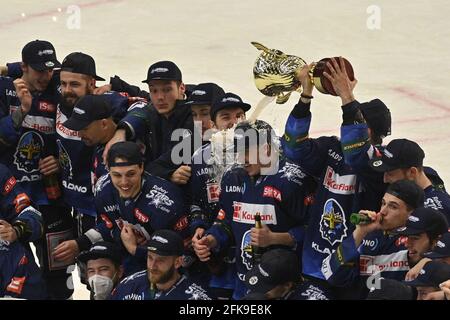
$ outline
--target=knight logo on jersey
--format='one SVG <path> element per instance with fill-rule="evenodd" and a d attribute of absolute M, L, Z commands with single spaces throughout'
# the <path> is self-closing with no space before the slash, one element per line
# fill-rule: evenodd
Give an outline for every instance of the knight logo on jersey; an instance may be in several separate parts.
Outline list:
<path fill-rule="evenodd" d="M 39 162 L 44 145 L 43 139 L 39 133 L 32 131 L 28 131 L 22 135 L 18 143 L 14 157 L 14 163 L 19 171 L 30 173 L 39 171 Z"/>
<path fill-rule="evenodd" d="M 320 232 L 323 239 L 328 241 L 332 245 L 339 243 L 347 236 L 347 231 L 346 220 L 344 212 L 340 204 L 334 199 L 328 199 L 325 204 L 320 222 Z"/>
<path fill-rule="evenodd" d="M 241 250 L 241 254 L 242 262 L 246 267 L 248 270 L 252 269 L 252 256 L 251 235 L 251 230 L 248 230 L 243 234 L 240 248 Z"/>
<path fill-rule="evenodd" d="M 58 138 L 57 143 L 59 150 L 59 161 L 62 168 L 69 179 L 72 179 L 73 175 L 72 169 L 72 165 L 70 157 L 68 153 L 64 147 L 61 141 Z"/>
<path fill-rule="evenodd" d="M 143 213 L 142 212 L 142 211 L 137 208 L 135 208 L 134 211 L 134 215 L 137 220 L 142 223 L 147 223 L 149 221 L 149 217 Z"/>
<path fill-rule="evenodd" d="M 219 201 L 220 191 L 220 187 L 218 183 L 208 183 L 207 186 L 207 192 L 208 202 L 210 203 L 214 203 Z"/>
<path fill-rule="evenodd" d="M 17 181 L 16 180 L 14 176 L 11 176 L 6 182 L 3 189 L 3 194 L 5 197 L 8 193 L 9 194 L 16 184 Z"/>

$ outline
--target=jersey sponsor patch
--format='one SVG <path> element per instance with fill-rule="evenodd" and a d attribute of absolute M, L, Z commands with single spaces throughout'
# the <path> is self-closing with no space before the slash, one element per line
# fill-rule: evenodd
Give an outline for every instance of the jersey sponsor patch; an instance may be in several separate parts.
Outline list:
<path fill-rule="evenodd" d="M 340 204 L 336 200 L 331 198 L 325 202 L 320 222 L 320 229 L 321 237 L 332 245 L 339 243 L 347 236 L 347 232 L 346 219 L 345 214 Z"/>
<path fill-rule="evenodd" d="M 329 191 L 336 194 L 349 195 L 355 193 L 356 175 L 346 175 L 342 176 L 335 172 L 333 168 L 328 166 L 324 179 L 323 184 Z"/>
<path fill-rule="evenodd" d="M 11 176 L 6 182 L 3 188 L 3 195 L 5 196 L 10 193 L 12 189 L 13 189 L 17 182 L 14 176 Z"/>
<path fill-rule="evenodd" d="M 81 138 L 78 131 L 74 131 L 67 128 L 63 125 L 64 122 L 68 120 L 68 118 L 61 112 L 60 108 L 57 108 L 56 119 L 56 131 L 58 135 L 66 139 L 81 141 Z"/>
<path fill-rule="evenodd" d="M 105 224 L 108 229 L 112 229 L 113 228 L 113 224 L 106 214 L 100 214 L 100 218 L 103 220 Z"/>
<path fill-rule="evenodd" d="M 400 251 L 385 255 L 374 256 L 362 255 L 360 257 L 360 275 L 365 276 L 369 276 L 375 273 L 382 272 L 395 271 L 393 272 L 402 271 L 409 271 L 408 257 L 407 250 Z"/>
<path fill-rule="evenodd" d="M 258 204 L 238 202 L 233 202 L 233 221 L 238 223 L 253 224 L 255 223 L 254 217 L 256 213 L 260 213 L 261 221 L 265 224 L 277 225 L 277 220 L 274 206 L 270 204 Z"/>
<path fill-rule="evenodd" d="M 217 218 L 219 220 L 224 220 L 226 216 L 225 211 L 222 209 L 220 209 L 218 213 Z"/>
<path fill-rule="evenodd" d="M 218 183 L 208 183 L 207 186 L 207 192 L 208 202 L 211 203 L 215 203 L 219 201 L 220 191 L 220 187 Z"/>
<path fill-rule="evenodd" d="M 13 202 L 14 206 L 15 204 L 15 209 L 16 213 L 20 213 L 22 210 L 31 205 L 31 201 L 27 194 L 25 193 L 21 193 L 17 195 Z"/>
<path fill-rule="evenodd" d="M 135 208 L 134 211 L 134 215 L 137 220 L 142 223 L 146 223 L 150 220 L 148 216 L 143 213 L 142 211 L 137 208 Z"/>
<path fill-rule="evenodd" d="M 56 110 L 56 105 L 50 102 L 46 101 L 40 101 L 39 104 L 39 111 L 49 113 L 54 113 Z"/>
<path fill-rule="evenodd" d="M 22 293 L 23 287 L 26 281 L 26 277 L 25 276 L 23 277 L 13 277 L 10 282 L 6 289 L 6 291 L 14 293 L 19 295 Z"/>
<path fill-rule="evenodd" d="M 280 202 L 281 202 L 282 196 L 281 198 L 281 193 L 277 188 L 270 186 L 265 186 L 263 192 L 263 197 L 267 197 L 275 199 Z"/>
<path fill-rule="evenodd" d="M 55 121 L 54 119 L 41 116 L 27 115 L 26 115 L 22 123 L 22 127 L 27 128 L 33 129 L 46 134 L 51 134 L 55 133 Z"/>
<path fill-rule="evenodd" d="M 181 231 L 187 228 L 189 223 L 188 220 L 187 216 L 183 216 L 175 223 L 174 230 L 179 231 Z"/>

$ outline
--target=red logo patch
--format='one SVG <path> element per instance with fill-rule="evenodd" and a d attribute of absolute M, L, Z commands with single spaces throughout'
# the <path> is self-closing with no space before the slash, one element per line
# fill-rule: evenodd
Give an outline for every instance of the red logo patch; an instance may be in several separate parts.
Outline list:
<path fill-rule="evenodd" d="M 188 220 L 187 216 L 184 216 L 178 220 L 175 225 L 174 230 L 179 231 L 184 230 L 188 225 Z"/>
<path fill-rule="evenodd" d="M 406 236 L 401 236 L 395 241 L 395 245 L 398 247 L 402 246 L 406 246 L 408 242 L 408 237 Z"/>
<path fill-rule="evenodd" d="M 265 186 L 264 189 L 263 193 L 263 197 L 267 197 L 276 199 L 276 200 L 281 202 L 281 192 L 276 188 L 269 186 Z"/>
<path fill-rule="evenodd" d="M 222 209 L 220 209 L 218 213 L 217 218 L 219 220 L 224 220 L 226 216 L 226 214 L 224 210 Z"/>
<path fill-rule="evenodd" d="M 147 223 L 149 221 L 149 217 L 143 213 L 137 208 L 135 208 L 134 213 L 135 218 L 140 222 L 143 223 Z"/>
<path fill-rule="evenodd" d="M 15 206 L 16 213 L 20 213 L 22 210 L 31 205 L 31 201 L 27 194 L 23 193 L 22 193 L 18 195 L 17 195 L 13 202 Z"/>
<path fill-rule="evenodd" d="M 11 176 L 6 182 L 4 186 L 3 195 L 7 195 L 14 187 L 16 184 L 16 180 L 14 176 Z"/>
<path fill-rule="evenodd" d="M 105 223 L 108 229 L 112 229 L 113 228 L 113 224 L 109 218 L 104 214 L 101 214 L 100 216 L 101 218 Z"/>
<path fill-rule="evenodd" d="M 7 286 L 6 291 L 13 292 L 11 293 L 21 294 L 22 290 L 26 280 L 26 277 L 13 277 L 9 285 Z"/>
<path fill-rule="evenodd" d="M 19 266 L 23 265 L 27 265 L 28 263 L 28 259 L 24 254 L 23 257 L 21 259 L 19 263 Z"/>
<path fill-rule="evenodd" d="M 53 104 L 49 102 L 45 101 L 40 101 L 39 106 L 39 111 L 44 112 L 50 113 L 54 113 L 56 110 L 56 106 Z"/>
<path fill-rule="evenodd" d="M 220 187 L 218 183 L 209 183 L 211 184 L 207 184 L 207 190 L 208 202 L 211 203 L 217 202 L 219 201 L 220 191 Z"/>

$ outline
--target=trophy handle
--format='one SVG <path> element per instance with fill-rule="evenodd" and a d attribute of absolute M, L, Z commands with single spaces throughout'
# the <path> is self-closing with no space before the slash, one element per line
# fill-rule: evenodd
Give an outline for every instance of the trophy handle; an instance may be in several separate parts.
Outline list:
<path fill-rule="evenodd" d="M 265 52 L 269 52 L 270 50 L 270 49 L 263 45 L 257 42 L 253 41 L 250 43 L 254 46 L 259 50 L 261 50 Z"/>

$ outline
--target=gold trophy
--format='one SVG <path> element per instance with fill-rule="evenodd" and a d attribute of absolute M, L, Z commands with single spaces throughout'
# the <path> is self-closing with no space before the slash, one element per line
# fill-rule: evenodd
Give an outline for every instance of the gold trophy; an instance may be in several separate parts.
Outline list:
<path fill-rule="evenodd" d="M 262 51 L 256 60 L 253 69 L 254 79 L 257 89 L 266 96 L 277 96 L 276 103 L 281 104 L 285 103 L 289 98 L 293 91 L 302 92 L 301 83 L 295 78 L 295 71 L 307 64 L 302 58 L 292 55 L 288 55 L 279 50 L 274 49 L 270 49 L 257 42 L 251 42 L 256 48 Z M 331 83 L 323 74 L 323 72 L 331 73 L 326 64 L 331 58 L 324 58 L 314 65 L 310 73 L 312 82 L 319 91 L 325 94 L 337 95 Z M 352 65 L 344 58 L 347 73 L 351 81 L 355 80 Z M 340 62 L 336 56 L 337 61 Z"/>

